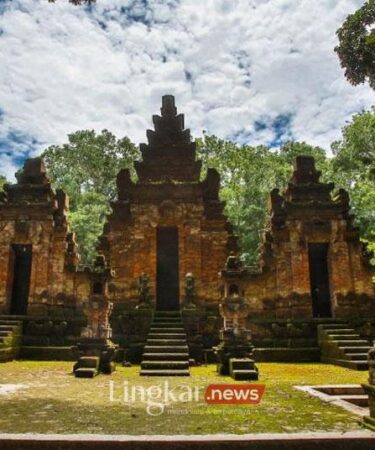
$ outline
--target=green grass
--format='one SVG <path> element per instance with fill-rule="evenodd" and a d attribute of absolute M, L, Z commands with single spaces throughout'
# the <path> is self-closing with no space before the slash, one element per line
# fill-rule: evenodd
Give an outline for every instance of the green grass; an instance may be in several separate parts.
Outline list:
<path fill-rule="evenodd" d="M 19 361 L 0 364 L 0 384 L 22 384 L 28 387 L 6 395 L 0 395 L 0 432 L 15 433 L 97 433 L 120 434 L 189 434 L 290 432 L 313 431 L 348 431 L 361 429 L 361 418 L 340 408 L 321 401 L 295 389 L 293 385 L 362 383 L 367 381 L 368 374 L 330 365 L 314 364 L 259 363 L 260 377 L 259 383 L 266 384 L 266 389 L 262 402 L 258 405 L 208 405 L 204 403 L 204 391 L 207 384 L 222 383 L 235 383 L 231 378 L 218 376 L 213 365 L 193 368 L 191 378 L 168 378 L 170 385 L 176 388 L 182 384 L 201 387 L 201 402 L 170 403 L 162 415 L 153 417 L 147 414 L 144 403 L 140 401 L 132 405 L 109 401 L 109 381 L 113 380 L 117 399 L 123 382 L 127 381 L 130 386 L 141 384 L 147 388 L 165 379 L 139 377 L 139 367 L 120 368 L 110 376 L 101 375 L 93 379 L 77 379 L 71 374 L 72 362 Z"/>

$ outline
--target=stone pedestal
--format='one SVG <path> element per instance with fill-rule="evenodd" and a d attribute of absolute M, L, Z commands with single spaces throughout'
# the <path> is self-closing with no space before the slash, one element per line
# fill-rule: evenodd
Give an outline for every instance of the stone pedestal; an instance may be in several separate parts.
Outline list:
<path fill-rule="evenodd" d="M 102 338 L 82 338 L 78 344 L 72 348 L 77 358 L 77 363 L 74 365 L 73 370 L 74 374 L 78 377 L 85 377 L 85 373 L 89 377 L 93 377 L 99 372 L 106 374 L 111 374 L 115 369 L 115 365 L 114 361 L 118 347 L 109 340 Z"/>
<path fill-rule="evenodd" d="M 112 330 L 109 321 L 109 317 L 112 311 L 112 303 L 108 301 L 107 297 L 101 293 L 93 294 L 91 299 L 83 304 L 83 311 L 87 319 L 87 326 L 82 329 L 80 341 L 72 349 L 77 358 L 77 362 L 74 366 L 73 371 L 75 376 L 91 378 L 98 374 L 99 371 L 106 374 L 112 373 L 115 369 L 115 365 L 114 360 L 118 347 L 111 342 Z"/>
<path fill-rule="evenodd" d="M 236 295 L 232 297 L 226 298 L 220 306 L 220 310 L 221 314 L 224 319 L 224 326 L 220 333 L 221 342 L 215 349 L 219 362 L 217 369 L 219 374 L 224 375 L 231 375 L 234 379 L 253 380 L 258 379 L 258 370 L 253 359 L 253 346 L 251 342 L 251 338 L 250 331 L 246 329 L 245 322 L 248 312 L 248 306 L 244 300 Z"/>

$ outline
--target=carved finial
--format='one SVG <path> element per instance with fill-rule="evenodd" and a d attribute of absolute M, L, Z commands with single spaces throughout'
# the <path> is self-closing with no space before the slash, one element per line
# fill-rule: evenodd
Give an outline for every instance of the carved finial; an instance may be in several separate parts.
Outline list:
<path fill-rule="evenodd" d="M 219 198 L 220 180 L 220 176 L 216 169 L 210 168 L 209 168 L 205 179 L 202 184 L 203 188 L 203 194 L 205 199 L 210 200 L 218 200 Z"/>
<path fill-rule="evenodd" d="M 162 117 L 176 116 L 177 114 L 177 109 L 175 106 L 175 99 L 173 95 L 164 95 L 162 98 L 162 102 L 161 113 Z"/>
<path fill-rule="evenodd" d="M 311 156 L 304 155 L 300 155 L 296 157 L 294 164 L 294 170 L 293 177 L 292 181 L 297 184 L 318 183 L 321 173 L 321 172 L 316 170 L 315 165 L 315 159 Z"/>
<path fill-rule="evenodd" d="M 191 142 L 190 130 L 184 128 L 184 114 L 177 114 L 174 96 L 170 95 L 163 95 L 162 100 L 161 115 L 153 115 L 154 130 L 147 130 L 147 134 L 148 144 L 140 144 L 140 150 L 142 154 L 142 161 L 135 161 L 134 165 L 140 182 L 145 182 L 164 181 L 168 182 L 172 181 L 188 181 L 197 182 L 200 176 L 201 162 L 195 160 L 195 142 Z"/>
<path fill-rule="evenodd" d="M 39 157 L 35 158 L 27 159 L 24 164 L 23 169 L 16 173 L 16 177 L 19 184 L 47 184 L 49 181 L 46 175 L 46 170 L 42 158 Z"/>

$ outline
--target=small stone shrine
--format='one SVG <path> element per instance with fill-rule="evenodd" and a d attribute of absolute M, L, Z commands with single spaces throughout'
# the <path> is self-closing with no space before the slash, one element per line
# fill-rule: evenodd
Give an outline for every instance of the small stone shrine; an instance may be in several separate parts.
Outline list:
<path fill-rule="evenodd" d="M 258 380 L 258 371 L 253 358 L 253 348 L 250 331 L 246 327 L 246 323 L 249 311 L 249 307 L 243 296 L 243 290 L 239 287 L 230 283 L 231 275 L 236 278 L 240 277 L 242 266 L 240 262 L 234 255 L 230 255 L 227 261 L 225 270 L 226 282 L 224 288 L 224 297 L 223 301 L 220 305 L 220 313 L 224 320 L 223 327 L 220 332 L 221 343 L 215 350 L 219 358 L 218 372 L 223 375 L 230 375 L 236 380 Z"/>
<path fill-rule="evenodd" d="M 98 374 L 99 371 L 106 374 L 112 373 L 115 369 L 115 365 L 114 360 L 118 346 L 114 345 L 111 340 L 112 335 L 112 331 L 109 319 L 112 311 L 113 305 L 108 299 L 107 284 L 108 280 L 112 275 L 111 270 L 107 267 L 103 256 L 98 256 L 95 263 L 94 270 L 90 273 L 92 292 L 90 299 L 83 303 L 83 312 L 87 319 L 87 325 L 81 330 L 81 337 L 77 345 L 73 347 L 73 351 L 77 356 L 78 361 L 74 366 L 73 371 L 76 377 L 91 378 Z"/>

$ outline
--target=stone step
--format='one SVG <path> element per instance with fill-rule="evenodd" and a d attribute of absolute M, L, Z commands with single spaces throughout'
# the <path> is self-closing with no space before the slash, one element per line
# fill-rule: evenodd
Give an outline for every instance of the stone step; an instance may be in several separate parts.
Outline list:
<path fill-rule="evenodd" d="M 367 346 L 368 344 L 369 343 L 365 340 L 360 339 L 350 340 L 334 339 L 336 340 L 331 340 L 335 343 L 340 347 L 346 346 L 351 347 L 357 346 L 355 347 L 363 346 Z"/>
<path fill-rule="evenodd" d="M 367 361 L 355 360 L 351 360 L 347 361 L 344 361 L 347 363 L 343 365 L 344 367 L 351 368 L 356 370 L 360 370 L 367 371 L 369 367 Z"/>
<path fill-rule="evenodd" d="M 182 324 L 182 322 L 180 318 L 154 318 L 153 322 L 153 325 L 169 325 Z"/>
<path fill-rule="evenodd" d="M 161 370 L 151 369 L 141 369 L 140 374 L 142 376 L 164 376 L 162 377 L 169 376 L 190 376 L 190 373 L 188 369 L 171 369 L 167 370 L 165 369 Z"/>
<path fill-rule="evenodd" d="M 179 327 L 175 327 L 177 326 L 171 327 L 153 327 L 150 329 L 150 333 L 185 333 L 185 330 L 183 326 L 182 325 Z"/>
<path fill-rule="evenodd" d="M 147 353 L 188 353 L 188 347 L 185 342 L 185 344 L 183 345 L 178 345 L 180 346 L 175 345 L 169 346 L 165 345 L 165 346 L 150 345 L 146 345 L 144 348 L 144 352 Z"/>
<path fill-rule="evenodd" d="M 254 370 L 254 366 L 255 364 L 254 360 L 247 358 L 239 359 L 241 358 L 231 358 L 229 362 L 230 371 L 231 370 Z"/>
<path fill-rule="evenodd" d="M 344 322 L 342 323 L 333 323 L 319 324 L 319 327 L 325 330 L 328 329 L 335 329 L 348 328 L 348 324 Z"/>
<path fill-rule="evenodd" d="M 181 313 L 178 311 L 156 311 L 154 315 L 155 318 L 164 317 L 180 318 L 181 320 Z"/>
<path fill-rule="evenodd" d="M 151 326 L 149 333 L 150 332 L 155 332 L 152 330 L 157 330 L 156 332 L 161 331 L 159 332 L 165 333 L 163 332 L 168 332 L 168 330 L 176 331 L 177 332 L 185 332 L 185 328 L 181 325 L 183 324 L 172 324 L 160 326 L 157 324 L 153 323 Z"/>
<path fill-rule="evenodd" d="M 344 340 L 359 340 L 361 339 L 359 335 L 357 334 L 329 334 L 329 338 L 333 340 L 339 340 L 337 339 Z"/>
<path fill-rule="evenodd" d="M 368 354 L 366 353 L 346 353 L 346 356 L 353 360 L 360 360 L 367 361 L 368 359 Z"/>
<path fill-rule="evenodd" d="M 170 369 L 188 369 L 189 367 L 189 362 L 187 361 L 177 361 L 163 360 L 159 361 L 147 360 L 143 360 L 141 364 L 141 369 L 163 369 L 161 370 Z"/>
<path fill-rule="evenodd" d="M 346 360 L 342 359 L 337 359 L 331 358 L 333 359 L 326 358 L 322 359 L 322 361 L 328 363 L 338 365 L 342 367 L 344 367 L 355 370 L 368 370 L 368 363 L 364 361 L 350 360 L 351 359 Z"/>
<path fill-rule="evenodd" d="M 186 339 L 147 339 L 147 344 L 157 346 L 163 346 L 186 345 Z"/>
<path fill-rule="evenodd" d="M 148 336 L 149 339 L 178 339 L 182 340 L 185 339 L 186 341 L 186 333 L 149 333 Z"/>
<path fill-rule="evenodd" d="M 0 331 L 7 331 L 12 332 L 14 328 L 14 326 L 10 325 L 0 325 Z"/>
<path fill-rule="evenodd" d="M 332 335 L 333 334 L 340 335 L 344 334 L 358 335 L 354 329 L 346 328 L 338 329 L 325 329 L 324 331 L 328 334 Z"/>
<path fill-rule="evenodd" d="M 22 325 L 22 321 L 14 320 L 0 319 L 0 326 L 3 325 L 11 325 L 12 327 L 17 326 L 18 326 Z"/>
<path fill-rule="evenodd" d="M 177 353 L 158 353 L 154 352 L 156 353 L 144 353 L 143 356 L 144 359 L 150 361 L 154 360 L 157 361 L 163 360 L 180 361 L 185 361 L 189 360 L 189 353 L 185 352 Z"/>
<path fill-rule="evenodd" d="M 237 369 L 232 371 L 231 375 L 234 379 L 239 381 L 242 380 L 258 380 L 258 372 L 255 370 L 241 370 Z"/>
<path fill-rule="evenodd" d="M 74 373 L 77 378 L 94 378 L 97 374 L 98 376 L 98 370 L 94 368 L 78 368 L 80 369 L 76 369 Z"/>
<path fill-rule="evenodd" d="M 6 337 L 11 335 L 12 333 L 12 331 L 1 331 L 0 329 L 0 337 Z"/>
<path fill-rule="evenodd" d="M 371 347 L 369 346 L 340 346 L 339 348 L 346 353 L 365 353 L 367 354 Z"/>
<path fill-rule="evenodd" d="M 154 316 L 143 352 L 141 367 L 141 375 L 157 375 L 161 376 L 178 375 L 189 375 L 189 352 L 187 344 L 187 337 L 179 311 L 157 311 Z"/>
<path fill-rule="evenodd" d="M 95 356 L 84 356 L 79 358 L 78 363 L 80 368 L 85 368 L 98 369 L 99 365 L 99 362 L 100 358 Z"/>

